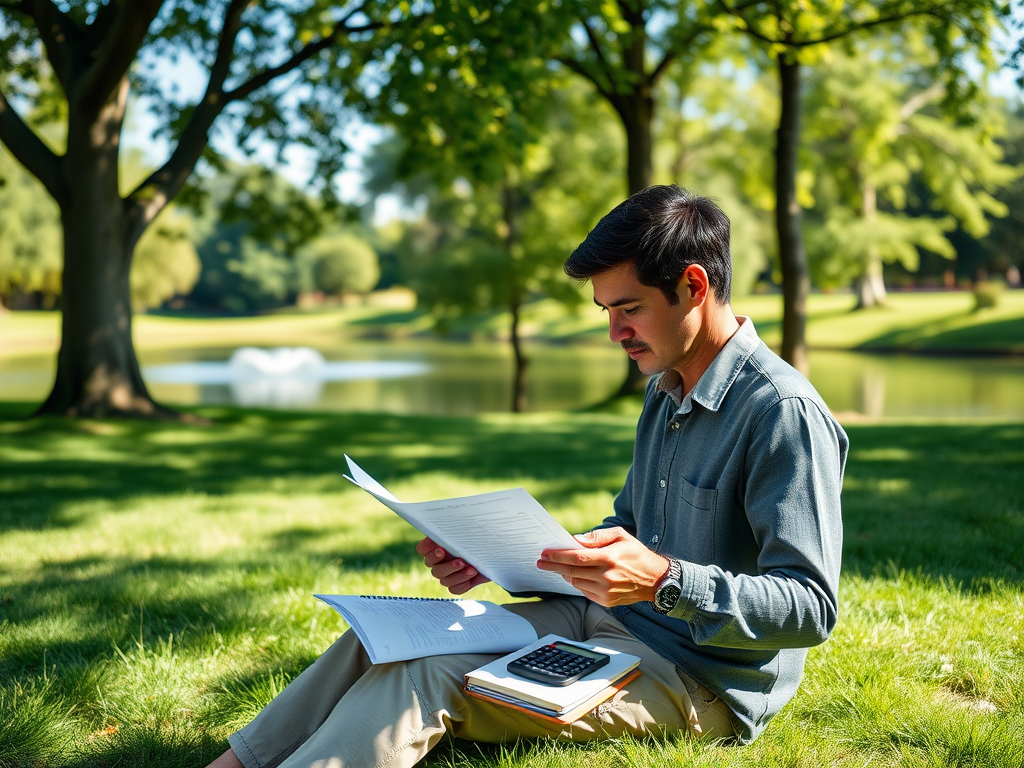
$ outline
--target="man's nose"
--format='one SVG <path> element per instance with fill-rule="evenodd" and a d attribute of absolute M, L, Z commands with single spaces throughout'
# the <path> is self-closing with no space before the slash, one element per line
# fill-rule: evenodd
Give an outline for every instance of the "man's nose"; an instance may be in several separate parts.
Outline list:
<path fill-rule="evenodd" d="M 632 338 L 633 332 L 629 325 L 613 315 L 609 317 L 609 335 L 612 342 L 621 343 L 624 339 Z"/>

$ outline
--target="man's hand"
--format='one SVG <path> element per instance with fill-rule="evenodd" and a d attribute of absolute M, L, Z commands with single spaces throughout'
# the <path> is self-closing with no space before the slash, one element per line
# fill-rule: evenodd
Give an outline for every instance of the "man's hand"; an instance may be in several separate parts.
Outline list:
<path fill-rule="evenodd" d="M 416 545 L 416 552 L 424 558 L 425 565 L 430 569 L 433 576 L 453 594 L 460 595 L 481 584 L 488 582 L 488 578 L 479 573 L 477 569 L 460 558 L 451 557 L 448 553 L 429 538 L 425 538 Z"/>
<path fill-rule="evenodd" d="M 575 550 L 544 550 L 537 564 L 540 569 L 557 573 L 591 600 L 605 607 L 609 607 L 653 600 L 657 584 L 668 571 L 668 560 L 649 549 L 623 529 L 617 527 L 597 530 L 574 537 L 586 548 Z"/>

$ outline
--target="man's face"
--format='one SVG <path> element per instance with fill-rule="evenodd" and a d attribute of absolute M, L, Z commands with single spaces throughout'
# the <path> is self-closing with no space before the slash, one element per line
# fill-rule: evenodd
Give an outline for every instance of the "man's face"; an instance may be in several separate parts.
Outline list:
<path fill-rule="evenodd" d="M 637 280 L 630 263 L 623 263 L 591 278 L 595 302 L 609 313 L 609 333 L 611 340 L 620 343 L 645 375 L 652 375 L 679 366 L 692 344 L 699 324 L 690 312 L 692 305 L 685 279 L 678 285 L 679 303 L 672 305 L 660 289 L 642 284 Z"/>

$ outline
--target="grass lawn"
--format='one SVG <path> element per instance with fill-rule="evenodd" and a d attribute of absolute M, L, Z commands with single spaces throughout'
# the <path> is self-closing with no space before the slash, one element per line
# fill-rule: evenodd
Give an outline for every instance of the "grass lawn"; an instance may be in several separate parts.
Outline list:
<path fill-rule="evenodd" d="M 808 343 L 814 348 L 917 351 L 941 353 L 1024 353 L 1024 290 L 1004 292 L 998 307 L 974 313 L 970 292 L 891 294 L 889 307 L 853 313 L 854 297 L 848 294 L 812 295 L 809 302 Z M 222 347 L 249 344 L 268 346 L 294 344 L 296 339 L 315 346 L 331 347 L 348 339 L 363 337 L 401 338 L 433 334 L 431 318 L 408 307 L 367 306 L 302 312 L 288 311 L 254 317 L 228 318 L 199 318 L 141 315 L 134 320 L 135 339 L 139 350 Z M 548 299 L 527 306 L 523 320 L 524 335 L 542 340 L 607 342 L 607 320 L 589 301 L 573 312 Z M 0 315 L 0 357 L 55 352 L 59 343 L 60 314 L 53 312 L 13 312 Z M 780 341 L 781 299 L 780 295 L 737 297 L 733 309 L 754 319 L 761 337 L 776 348 Z M 492 338 L 505 336 L 508 318 L 500 314 L 455 321 L 451 330 L 456 337 Z"/>
<path fill-rule="evenodd" d="M 412 551 L 416 531 L 341 478 L 342 452 L 348 452 L 403 499 L 477 492 L 523 483 L 572 531 L 586 528 L 607 513 L 630 460 L 635 414 L 489 416 L 470 419 L 280 413 L 201 409 L 217 421 L 210 427 L 118 422 L 19 421 L 29 406 L 0 407 L 0 767 L 199 766 L 223 750 L 226 734 L 245 722 L 344 629 L 340 617 L 311 597 L 313 591 L 441 596 Z M 961 423 L 850 425 L 852 448 L 844 495 L 846 534 L 841 621 L 831 641 L 812 651 L 802 691 L 752 747 L 738 748 L 681 740 L 650 742 L 623 740 L 588 746 L 529 744 L 500 748 L 445 743 L 428 761 L 435 766 L 741 766 L 779 768 L 834 766 L 972 766 L 1022 768 L 1024 747 L 1024 424 Z M 501 600 L 502 592 L 489 584 L 479 596 Z"/>

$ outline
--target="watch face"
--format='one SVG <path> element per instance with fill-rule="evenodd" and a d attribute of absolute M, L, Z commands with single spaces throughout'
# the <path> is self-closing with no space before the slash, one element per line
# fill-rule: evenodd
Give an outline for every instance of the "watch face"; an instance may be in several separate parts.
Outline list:
<path fill-rule="evenodd" d="M 681 594 L 681 589 L 678 584 L 670 581 L 662 586 L 657 592 L 655 596 L 655 604 L 658 609 L 666 613 L 675 607 Z"/>

